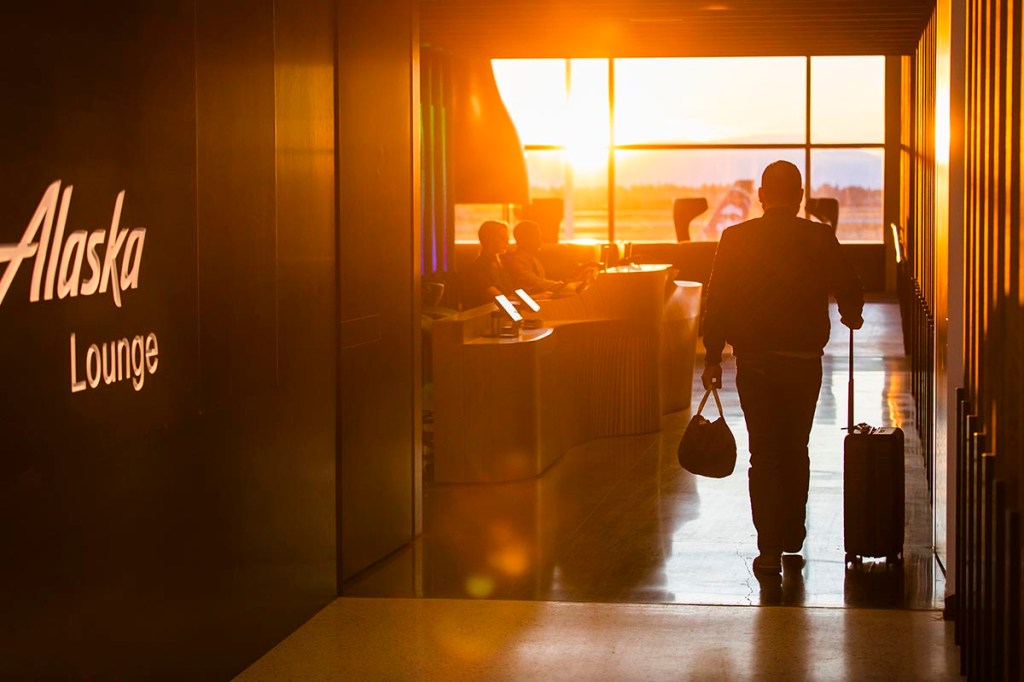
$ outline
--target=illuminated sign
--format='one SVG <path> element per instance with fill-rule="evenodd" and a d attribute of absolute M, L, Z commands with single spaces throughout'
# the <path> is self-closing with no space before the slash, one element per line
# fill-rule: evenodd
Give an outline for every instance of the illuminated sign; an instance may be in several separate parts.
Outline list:
<path fill-rule="evenodd" d="M 57 180 L 48 187 L 18 244 L 0 245 L 0 264 L 8 263 L 0 282 L 0 304 L 2 304 L 18 270 L 25 260 L 34 258 L 29 301 L 53 300 L 55 279 L 58 299 L 111 291 L 115 305 L 121 307 L 121 291 L 137 288 L 146 230 L 140 227 L 130 230 L 119 227 L 125 191 L 121 191 L 116 198 L 109 231 L 98 229 L 91 232 L 76 230 L 64 238 L 67 216 L 71 202 L 73 186 L 66 186 L 60 199 L 59 213 L 57 204 L 61 181 Z M 82 275 L 83 262 L 86 258 L 90 274 L 83 280 Z M 55 213 L 57 217 L 56 232 L 50 242 Z M 104 245 L 102 263 L 98 251 Z"/>
<path fill-rule="evenodd" d="M 0 264 L 7 264 L 0 279 L 0 305 L 2 305 L 23 263 L 33 258 L 29 302 L 46 301 L 110 292 L 113 302 L 119 309 L 122 305 L 122 293 L 138 288 L 146 231 L 145 227 L 121 228 L 120 221 L 126 192 L 122 190 L 116 197 L 109 229 L 74 230 L 65 236 L 73 189 L 70 184 L 61 191 L 61 180 L 56 180 L 46 189 L 19 242 L 0 246 Z M 142 390 L 146 375 L 155 373 L 158 365 L 158 340 L 156 334 L 136 335 L 90 345 L 80 354 L 76 332 L 70 333 L 70 391 L 76 393 L 130 379 L 134 391 Z"/>

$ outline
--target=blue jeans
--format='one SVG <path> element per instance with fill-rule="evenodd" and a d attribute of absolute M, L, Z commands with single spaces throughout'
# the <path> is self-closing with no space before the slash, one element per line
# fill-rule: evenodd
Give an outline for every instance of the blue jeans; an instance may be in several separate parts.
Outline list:
<path fill-rule="evenodd" d="M 820 357 L 811 359 L 759 354 L 751 357 L 737 357 L 736 383 L 749 437 L 750 462 L 749 489 L 753 520 L 758 536 L 758 548 L 763 553 L 799 552 L 806 535 L 805 521 L 809 481 L 808 443 L 822 379 L 822 365 Z"/>

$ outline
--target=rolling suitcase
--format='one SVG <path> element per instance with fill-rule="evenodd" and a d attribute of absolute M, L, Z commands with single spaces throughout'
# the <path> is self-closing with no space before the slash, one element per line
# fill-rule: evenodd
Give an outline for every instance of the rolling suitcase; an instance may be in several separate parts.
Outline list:
<path fill-rule="evenodd" d="M 850 347 L 848 432 L 844 442 L 844 535 L 847 566 L 857 567 L 865 557 L 885 557 L 887 567 L 894 566 L 902 561 L 904 535 L 904 433 L 898 427 L 872 427 L 866 424 L 854 424 L 853 415 L 854 389 L 853 366 L 853 330 L 850 330 Z"/>

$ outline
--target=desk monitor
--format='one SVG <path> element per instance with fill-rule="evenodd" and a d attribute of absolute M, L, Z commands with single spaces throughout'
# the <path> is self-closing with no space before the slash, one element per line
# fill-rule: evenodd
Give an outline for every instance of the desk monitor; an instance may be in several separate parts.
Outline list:
<path fill-rule="evenodd" d="M 520 288 L 515 290 L 515 294 L 520 300 L 525 305 L 534 313 L 539 312 L 540 308 L 539 304 L 524 290 Z"/>
<path fill-rule="evenodd" d="M 511 301 L 503 294 L 500 294 L 494 297 L 495 302 L 499 305 L 513 322 L 521 322 L 523 318 L 521 315 L 515 308 Z"/>

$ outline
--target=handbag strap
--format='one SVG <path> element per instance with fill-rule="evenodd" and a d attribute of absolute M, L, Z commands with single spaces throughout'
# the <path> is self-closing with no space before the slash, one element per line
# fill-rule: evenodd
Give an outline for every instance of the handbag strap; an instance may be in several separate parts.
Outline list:
<path fill-rule="evenodd" d="M 705 393 L 700 403 L 696 414 L 700 416 L 708 399 L 709 395 L 713 394 L 716 402 L 720 417 L 724 418 L 724 413 L 716 387 L 712 386 L 706 390 Z"/>

